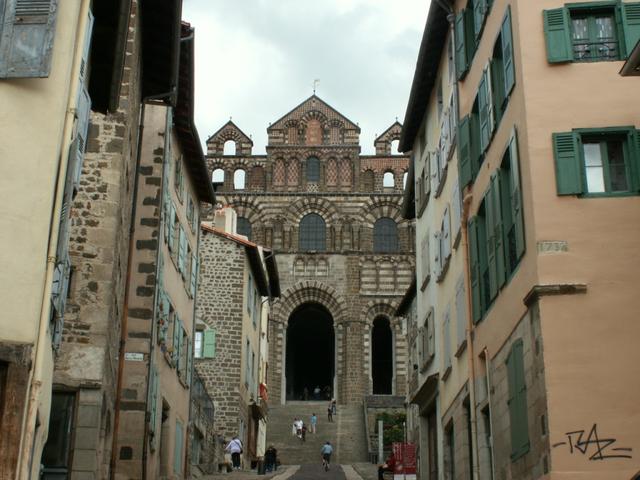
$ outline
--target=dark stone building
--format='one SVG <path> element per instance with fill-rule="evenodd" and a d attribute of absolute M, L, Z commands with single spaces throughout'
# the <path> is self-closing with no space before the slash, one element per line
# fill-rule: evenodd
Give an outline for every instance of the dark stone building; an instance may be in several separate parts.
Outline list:
<path fill-rule="evenodd" d="M 269 319 L 269 353 L 268 386 L 272 404 L 302 398 L 319 386 L 323 397 L 335 397 L 339 403 L 359 403 L 366 394 L 404 394 L 407 374 L 406 345 L 406 325 L 393 314 L 413 276 L 413 223 L 401 219 L 400 210 L 409 157 L 392 153 L 392 143 L 400 137 L 401 125 L 396 122 L 377 138 L 375 155 L 360 155 L 359 126 L 346 118 L 314 94 L 269 126 L 267 155 L 252 155 L 252 140 L 230 121 L 208 139 L 207 163 L 214 182 L 222 182 L 217 199 L 237 210 L 238 232 L 276 252 L 282 295 L 274 304 Z"/>

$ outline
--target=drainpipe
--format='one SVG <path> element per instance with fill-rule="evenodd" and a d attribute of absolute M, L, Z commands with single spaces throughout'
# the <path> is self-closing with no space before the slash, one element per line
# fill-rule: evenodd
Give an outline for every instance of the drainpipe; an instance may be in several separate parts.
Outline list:
<path fill-rule="evenodd" d="M 142 98 L 139 116 L 138 142 L 136 151 L 135 176 L 132 197 L 132 209 L 129 230 L 129 240 L 125 287 L 118 360 L 118 371 L 114 415 L 114 424 L 109 478 L 113 480 L 115 476 L 115 471 L 117 452 L 119 423 L 125 355 L 126 340 L 128 335 L 129 292 L 131 284 L 131 275 L 134 246 L 135 223 L 137 212 L 137 201 L 140 177 L 139 172 L 141 162 L 144 127 L 145 108 L 146 104 L 154 100 L 161 100 L 169 97 L 175 93 L 174 90 L 158 95 Z M 142 478 L 146 479 L 147 428 L 145 424 L 143 451 Z M 150 348 L 148 368 L 149 373 L 152 359 L 153 347 L 153 339 Z M 147 398 L 148 398 L 149 381 L 147 383 Z M 154 306 L 157 301 L 154 294 Z"/>
<path fill-rule="evenodd" d="M 465 267 L 465 276 L 466 292 L 467 310 L 469 313 L 467 317 L 466 340 L 467 341 L 469 380 L 468 380 L 470 403 L 470 422 L 471 430 L 473 470 L 472 475 L 472 480 L 479 480 L 479 462 L 477 432 L 477 420 L 475 396 L 475 377 L 473 333 L 473 313 L 472 306 L 471 277 L 468 248 L 468 236 L 467 223 L 469 216 L 469 210 L 473 197 L 471 190 L 468 186 L 464 191 L 463 201 L 462 228 L 462 242 L 463 260 Z"/>
<path fill-rule="evenodd" d="M 495 457 L 493 445 L 493 433 L 492 420 L 493 414 L 491 406 L 491 387 L 490 366 L 489 353 L 486 347 L 483 350 L 483 354 L 485 363 L 486 379 L 486 384 L 488 398 L 489 412 L 489 431 L 491 454 L 491 480 L 495 479 Z"/>
<path fill-rule="evenodd" d="M 81 87 L 77 81 L 77 86 L 69 93 L 63 126 L 62 143 L 59 155 L 56 185 L 54 193 L 54 202 L 50 217 L 50 226 L 46 259 L 46 264 L 39 322 L 32 367 L 29 380 L 29 391 L 26 407 L 26 413 L 22 424 L 19 454 L 16 469 L 19 478 L 31 478 L 36 431 L 36 424 L 38 420 L 39 398 L 42 393 L 43 379 L 43 371 L 45 367 L 46 356 L 44 352 L 47 346 L 47 341 L 51 311 L 51 297 L 53 277 L 56 264 L 56 255 L 59 238 L 60 219 L 68 166 L 69 152 L 75 116 L 77 92 Z M 79 7 L 79 20 L 76 35 L 74 58 L 74 66 L 70 78 L 77 78 L 80 64 L 81 43 L 86 29 L 87 17 L 89 6 L 88 1 Z"/>

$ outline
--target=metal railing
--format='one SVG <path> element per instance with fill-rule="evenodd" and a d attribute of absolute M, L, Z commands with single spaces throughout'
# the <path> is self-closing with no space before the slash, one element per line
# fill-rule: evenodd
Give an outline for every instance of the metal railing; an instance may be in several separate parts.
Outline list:
<path fill-rule="evenodd" d="M 590 61 L 615 60 L 620 58 L 619 49 L 619 42 L 614 40 L 604 39 L 598 42 L 586 42 L 575 40 L 573 42 L 573 46 L 574 60 L 579 61 Z"/>

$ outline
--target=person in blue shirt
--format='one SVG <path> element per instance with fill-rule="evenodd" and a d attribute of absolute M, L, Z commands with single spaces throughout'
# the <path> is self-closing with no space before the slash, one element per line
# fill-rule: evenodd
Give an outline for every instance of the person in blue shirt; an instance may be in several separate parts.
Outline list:
<path fill-rule="evenodd" d="M 310 421 L 311 429 L 311 433 L 316 434 L 317 417 L 315 413 L 312 413 L 312 415 Z"/>
<path fill-rule="evenodd" d="M 330 460 L 333 449 L 329 441 L 328 441 L 321 447 L 322 463 L 325 471 L 329 471 Z"/>

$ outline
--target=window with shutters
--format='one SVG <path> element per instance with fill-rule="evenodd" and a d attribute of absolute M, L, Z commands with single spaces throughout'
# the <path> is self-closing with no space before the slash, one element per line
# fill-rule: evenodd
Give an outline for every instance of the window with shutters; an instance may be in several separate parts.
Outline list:
<path fill-rule="evenodd" d="M 199 329 L 195 331 L 194 338 L 194 358 L 204 358 L 204 330 Z"/>
<path fill-rule="evenodd" d="M 247 237 L 247 239 L 251 240 L 252 229 L 250 221 L 244 217 L 237 217 L 237 233 Z"/>
<path fill-rule="evenodd" d="M 455 306 L 456 312 L 456 356 L 460 356 L 466 345 L 467 312 L 467 299 L 464 281 L 464 277 L 462 275 L 458 280 L 456 286 Z"/>
<path fill-rule="evenodd" d="M 458 79 L 462 80 L 466 74 L 472 62 L 473 57 L 477 49 L 481 37 L 485 22 L 492 4 L 494 0 L 468 0 L 466 7 L 456 15 L 454 26 L 455 33 L 454 37 L 455 41 L 456 69 Z"/>
<path fill-rule="evenodd" d="M 187 195 L 187 202 L 186 217 L 192 232 L 194 232 L 194 225 L 195 207 L 194 203 L 190 195 Z"/>
<path fill-rule="evenodd" d="M 433 309 L 430 309 L 419 331 L 419 339 L 420 371 L 423 372 L 427 367 L 434 357 L 435 351 L 434 313 Z"/>
<path fill-rule="evenodd" d="M 182 156 L 175 160 L 174 171 L 174 186 L 177 198 L 181 204 L 184 200 L 184 180 L 183 161 Z"/>
<path fill-rule="evenodd" d="M 299 234 L 299 247 L 301 251 L 324 251 L 326 248 L 326 225 L 324 220 L 320 215 L 313 213 L 309 213 L 303 217 L 300 223 Z"/>
<path fill-rule="evenodd" d="M 579 195 L 587 197 L 626 195 L 640 193 L 640 132 L 632 127 L 614 127 L 601 129 L 576 129 L 570 132 L 553 134 L 554 153 L 556 168 L 556 181 L 558 195 Z"/>
<path fill-rule="evenodd" d="M 437 279 L 439 282 L 443 280 L 447 272 L 451 255 L 451 245 L 450 222 L 449 207 L 447 206 L 444 211 L 439 233 L 438 238 L 438 262 L 439 266 L 438 271 L 439 271 Z"/>
<path fill-rule="evenodd" d="M 595 2 L 591 5 L 585 3 L 577 5 L 568 4 L 563 7 L 544 11 L 544 26 L 548 61 L 552 63 L 569 62 L 586 62 L 619 60 L 627 57 L 640 38 L 640 2 Z"/>
<path fill-rule="evenodd" d="M 508 403 L 510 423 L 511 443 L 511 460 L 514 461 L 521 457 L 529 451 L 528 420 L 525 373 L 523 349 L 523 343 L 522 339 L 517 339 L 513 344 L 506 362 L 508 385 Z"/>
<path fill-rule="evenodd" d="M 374 252 L 379 253 L 388 253 L 397 252 L 398 248 L 398 235 L 396 222 L 392 219 L 387 217 L 384 217 L 377 220 L 374 225 Z"/>
<path fill-rule="evenodd" d="M 494 119 L 496 130 L 506 109 L 509 96 L 515 84 L 515 69 L 513 55 L 513 43 L 511 23 L 511 14 L 510 7 L 507 7 L 506 13 L 501 25 L 500 33 L 494 45 L 492 57 L 489 66 L 490 75 L 489 84 L 491 91 L 492 108 Z"/>
<path fill-rule="evenodd" d="M 504 273 L 498 272 L 499 282 L 505 274 L 507 278 L 515 272 L 517 265 L 525 250 L 524 227 L 521 194 L 517 138 L 515 129 L 503 157 L 498 174 L 498 178 L 493 181 L 498 183 L 494 188 L 499 189 L 499 198 L 495 208 L 502 235 L 502 245 L 504 249 Z"/>
<path fill-rule="evenodd" d="M 447 379 L 451 371 L 452 367 L 452 360 L 451 335 L 450 331 L 451 327 L 450 322 L 451 315 L 450 310 L 450 306 L 447 306 L 443 317 L 443 364 L 443 369 L 442 378 L 444 382 Z"/>
<path fill-rule="evenodd" d="M 421 250 L 420 255 L 422 271 L 422 276 L 421 289 L 423 292 L 430 279 L 431 273 L 431 264 L 430 241 L 430 233 L 427 231 L 421 242 Z"/>
<path fill-rule="evenodd" d="M 320 160 L 316 157 L 308 157 L 306 164 L 306 178 L 307 182 L 314 183 L 318 183 L 320 180 Z"/>

